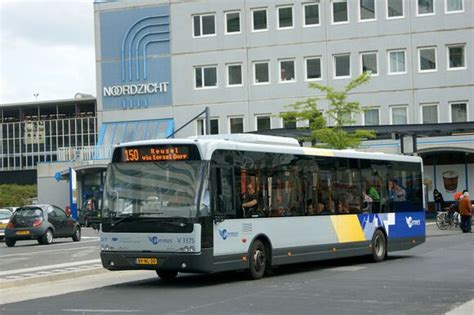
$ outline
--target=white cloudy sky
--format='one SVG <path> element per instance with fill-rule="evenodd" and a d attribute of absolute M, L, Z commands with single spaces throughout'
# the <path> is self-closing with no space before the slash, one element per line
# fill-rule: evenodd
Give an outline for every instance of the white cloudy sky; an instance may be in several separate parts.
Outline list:
<path fill-rule="evenodd" d="M 33 94 L 39 93 L 38 101 L 73 98 L 75 93 L 79 92 L 96 95 L 96 91 L 93 10 L 93 0 L 0 0 L 0 104 L 19 102 L 28 102 L 36 100 Z"/>

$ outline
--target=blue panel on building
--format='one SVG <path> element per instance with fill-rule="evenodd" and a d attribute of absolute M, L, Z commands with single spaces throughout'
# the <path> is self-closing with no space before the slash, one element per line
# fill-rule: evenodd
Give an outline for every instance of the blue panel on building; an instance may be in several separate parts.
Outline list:
<path fill-rule="evenodd" d="M 172 105 L 171 80 L 170 34 L 169 27 L 169 6 L 163 5 L 154 7 L 142 8 L 132 8 L 124 10 L 101 13 L 101 58 L 103 109 L 108 110 L 149 108 L 164 105 Z"/>

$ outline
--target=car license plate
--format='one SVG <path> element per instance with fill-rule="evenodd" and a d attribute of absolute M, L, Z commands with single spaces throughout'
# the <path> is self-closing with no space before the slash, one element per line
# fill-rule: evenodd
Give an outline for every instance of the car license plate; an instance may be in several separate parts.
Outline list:
<path fill-rule="evenodd" d="M 0 229 L 4 229 L 7 225 L 8 224 L 4 224 L 0 223 Z"/>
<path fill-rule="evenodd" d="M 17 231 L 16 234 L 19 235 L 29 235 L 30 233 L 31 232 L 27 230 L 23 230 L 21 231 Z"/>
<path fill-rule="evenodd" d="M 137 265 L 157 265 L 158 263 L 158 259 L 156 258 L 136 258 L 135 262 L 136 262 Z"/>

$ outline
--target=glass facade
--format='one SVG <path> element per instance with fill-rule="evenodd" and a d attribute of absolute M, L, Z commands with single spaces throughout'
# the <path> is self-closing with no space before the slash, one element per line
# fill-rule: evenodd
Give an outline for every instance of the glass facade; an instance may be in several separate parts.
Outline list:
<path fill-rule="evenodd" d="M 18 170 L 35 169 L 38 162 L 53 162 L 58 160 L 58 151 L 64 148 L 96 146 L 97 136 L 97 122 L 95 114 L 95 101 L 89 103 L 79 104 L 53 104 L 38 106 L 6 108 L 0 109 L 0 170 Z"/>

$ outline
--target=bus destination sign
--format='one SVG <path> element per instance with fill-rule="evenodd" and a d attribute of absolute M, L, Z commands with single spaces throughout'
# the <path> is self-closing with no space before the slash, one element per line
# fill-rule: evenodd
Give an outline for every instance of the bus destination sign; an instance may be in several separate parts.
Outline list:
<path fill-rule="evenodd" d="M 173 161 L 177 161 L 200 160 L 197 148 L 193 145 L 147 145 L 143 146 L 125 147 L 121 148 L 120 156 L 114 155 L 114 161 L 129 163 L 130 162 L 154 162 Z"/>

